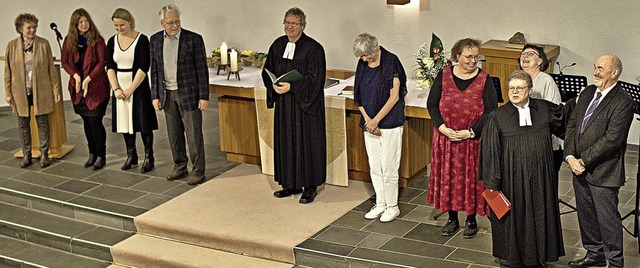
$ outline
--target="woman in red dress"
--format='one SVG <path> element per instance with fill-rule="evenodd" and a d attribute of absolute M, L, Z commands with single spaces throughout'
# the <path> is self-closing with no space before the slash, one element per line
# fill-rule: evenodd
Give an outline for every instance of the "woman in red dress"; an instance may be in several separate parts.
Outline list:
<path fill-rule="evenodd" d="M 427 107 L 434 125 L 432 144 L 432 159 L 429 179 L 427 203 L 449 214 L 449 219 L 440 233 L 444 236 L 450 236 L 456 233 L 459 228 L 458 211 L 465 211 L 466 216 L 464 238 L 474 238 L 477 232 L 476 214 L 487 215 L 488 210 L 481 195 L 483 189 L 482 182 L 478 180 L 478 166 L 481 130 L 488 114 L 497 107 L 497 95 L 490 76 L 478 66 L 479 49 L 480 41 L 467 38 L 456 42 L 451 51 L 453 58 L 458 64 L 451 67 L 446 67 L 438 74 L 431 89 L 427 103 Z"/>

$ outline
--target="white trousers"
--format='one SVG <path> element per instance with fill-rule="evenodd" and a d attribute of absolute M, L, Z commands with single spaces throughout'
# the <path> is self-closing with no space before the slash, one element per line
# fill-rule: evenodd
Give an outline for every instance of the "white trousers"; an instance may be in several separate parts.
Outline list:
<path fill-rule="evenodd" d="M 391 129 L 381 129 L 382 136 L 376 136 L 364 130 L 364 140 L 369 162 L 371 179 L 376 195 L 376 206 L 381 207 L 393 207 L 397 206 L 398 200 L 398 193 L 399 169 L 401 157 L 402 144 L 403 126 Z"/>

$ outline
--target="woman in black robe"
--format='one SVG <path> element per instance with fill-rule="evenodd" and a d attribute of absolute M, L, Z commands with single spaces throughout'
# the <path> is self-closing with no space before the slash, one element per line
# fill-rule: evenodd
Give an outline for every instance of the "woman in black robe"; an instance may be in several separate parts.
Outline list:
<path fill-rule="evenodd" d="M 532 86 L 531 77 L 523 71 L 515 71 L 508 79 L 510 102 L 492 112 L 484 127 L 481 145 L 481 154 L 480 175 L 486 189 L 502 191 L 512 205 L 511 210 L 499 220 L 492 212 L 490 218 L 492 231 L 493 255 L 501 260 L 501 265 L 511 267 L 543 266 L 547 262 L 557 261 L 559 257 L 564 255 L 563 243 L 556 185 L 557 175 L 554 166 L 551 134 L 563 138 L 564 130 L 562 118 L 562 107 L 547 101 L 529 98 Z"/>
<path fill-rule="evenodd" d="M 277 38 L 270 47 L 264 69 L 269 70 L 278 77 L 294 69 L 303 75 L 302 79 L 288 83 L 284 82 L 273 84 L 267 72 L 263 70 L 262 75 L 267 92 L 267 108 L 274 108 L 274 178 L 284 189 L 275 192 L 274 196 L 281 198 L 302 192 L 303 187 L 304 192 L 300 199 L 300 203 L 311 203 L 315 199 L 317 186 L 322 185 L 326 180 L 326 130 L 324 100 L 324 85 L 326 69 L 325 55 L 323 47 L 316 41 L 302 32 L 306 26 L 306 18 L 303 11 L 298 8 L 291 8 L 285 13 L 284 28 L 286 35 Z"/>

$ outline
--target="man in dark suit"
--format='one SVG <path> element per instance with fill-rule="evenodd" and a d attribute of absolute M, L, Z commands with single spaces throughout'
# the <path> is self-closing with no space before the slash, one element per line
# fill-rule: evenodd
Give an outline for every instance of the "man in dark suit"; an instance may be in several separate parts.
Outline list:
<path fill-rule="evenodd" d="M 573 183 L 582 243 L 587 252 L 585 257 L 569 262 L 570 267 L 579 267 L 606 266 L 608 261 L 610 267 L 624 267 L 622 219 L 617 207 L 619 188 L 625 184 L 624 158 L 628 134 L 634 114 L 634 102 L 617 82 L 622 70 L 622 63 L 616 55 L 603 55 L 596 60 L 593 73 L 595 80 L 594 85 L 590 85 L 581 93 L 567 126 L 565 141 L 565 159 L 574 174 Z"/>
<path fill-rule="evenodd" d="M 189 155 L 193 164 L 192 175 L 187 178 L 188 184 L 193 185 L 200 183 L 205 180 L 205 157 L 202 126 L 202 112 L 207 108 L 209 97 L 208 87 L 209 79 L 205 48 L 203 38 L 198 34 L 181 28 L 180 11 L 177 6 L 172 4 L 162 7 L 159 13 L 160 17 L 160 22 L 164 30 L 152 35 L 150 40 L 151 60 L 151 77 L 153 106 L 157 110 L 165 110 L 165 115 L 169 141 L 174 162 L 174 170 L 168 175 L 167 180 L 177 180 L 188 175 L 187 165 L 189 160 L 186 153 L 185 136 L 189 146 Z"/>

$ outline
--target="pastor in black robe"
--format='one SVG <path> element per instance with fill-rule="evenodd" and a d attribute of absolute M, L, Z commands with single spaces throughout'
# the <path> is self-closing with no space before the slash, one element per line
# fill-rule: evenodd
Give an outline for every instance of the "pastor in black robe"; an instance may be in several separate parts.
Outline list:
<path fill-rule="evenodd" d="M 485 124 L 481 141 L 481 156 L 480 175 L 485 188 L 502 191 L 512 204 L 512 209 L 499 220 L 492 211 L 490 216 L 494 257 L 509 261 L 509 267 L 536 266 L 556 261 L 566 253 L 564 251 L 557 191 L 557 173 L 554 167 L 551 133 L 563 138 L 564 131 L 561 106 L 542 100 L 529 98 L 529 104 L 532 126 L 520 126 L 519 113 L 516 107 L 510 102 L 492 112 Z"/>
<path fill-rule="evenodd" d="M 270 47 L 264 68 L 269 70 L 278 77 L 296 68 L 305 78 L 290 83 L 290 91 L 284 94 L 276 94 L 269 76 L 263 69 L 262 76 L 267 93 L 267 108 L 274 108 L 274 178 L 283 188 L 290 189 L 319 186 L 326 181 L 326 130 L 324 96 L 324 85 L 326 70 L 325 52 L 321 44 L 303 33 L 295 43 L 295 50 L 293 59 L 282 58 L 289 38 L 285 35 L 277 38 Z"/>

